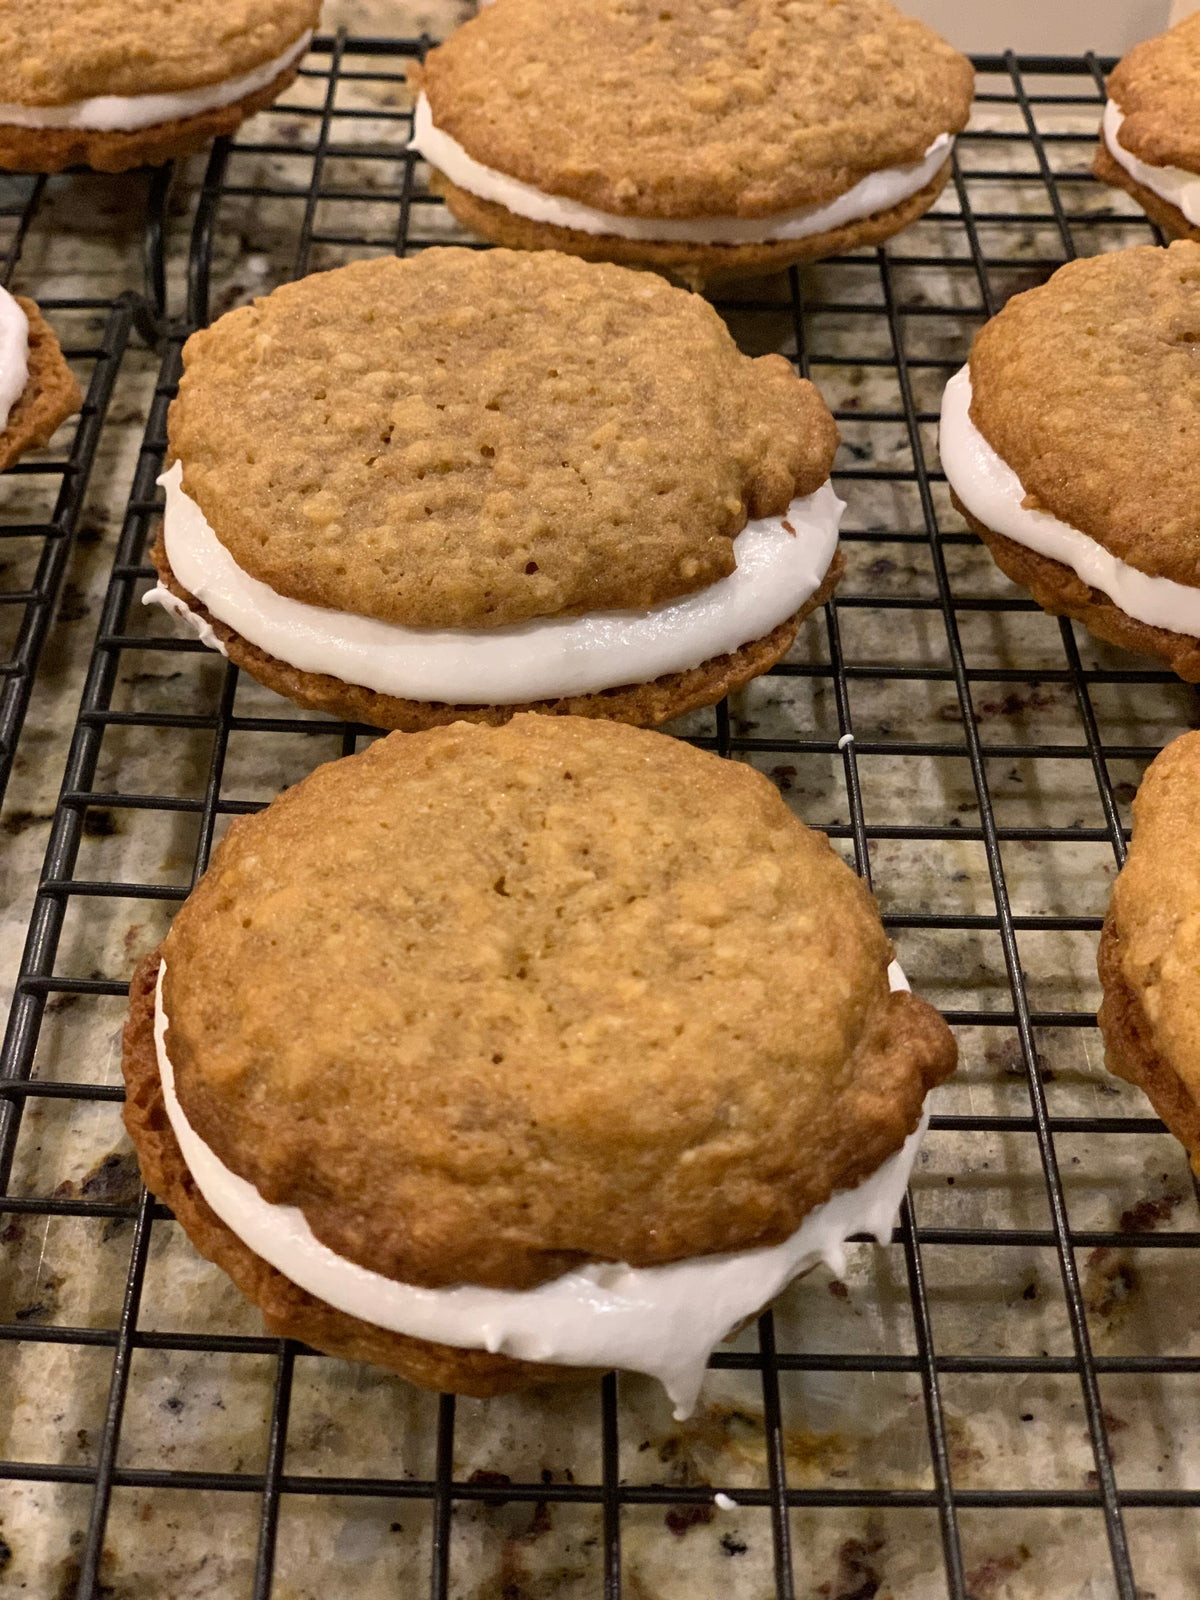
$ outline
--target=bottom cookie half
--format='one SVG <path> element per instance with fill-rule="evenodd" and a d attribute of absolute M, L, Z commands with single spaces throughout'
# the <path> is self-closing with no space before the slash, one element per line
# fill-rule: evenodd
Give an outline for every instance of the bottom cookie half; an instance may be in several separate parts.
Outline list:
<path fill-rule="evenodd" d="M 0 166 L 15 172 L 54 173 L 76 165 L 114 174 L 142 166 L 153 166 L 200 151 L 217 137 L 234 132 L 246 118 L 272 104 L 297 77 L 300 62 L 294 62 L 268 84 L 235 102 L 187 117 L 127 131 L 68 128 L 28 128 L 0 123 Z"/>
<path fill-rule="evenodd" d="M 45 446 L 63 421 L 79 409 L 82 401 L 80 388 L 64 357 L 56 336 L 33 301 L 18 295 L 16 300 L 28 321 L 28 375 L 25 387 L 13 406 L 4 430 L 0 434 L 0 470 L 4 470 L 28 450 Z"/>
<path fill-rule="evenodd" d="M 520 711 L 601 718 L 649 727 L 717 702 L 728 693 L 767 671 L 791 646 L 802 621 L 831 597 L 844 571 L 844 557 L 837 551 L 820 587 L 797 613 L 761 638 L 688 671 L 670 674 L 648 683 L 518 705 L 461 705 L 410 700 L 379 693 L 330 676 L 298 670 L 257 648 L 212 615 L 175 579 L 160 535 L 151 556 L 164 586 L 196 615 L 210 624 L 232 661 L 268 687 L 302 705 L 344 719 L 382 728 L 413 732 L 461 721 L 500 725 Z"/>
<path fill-rule="evenodd" d="M 1147 624 L 1129 616 L 1105 594 L 1087 584 L 1072 569 L 990 529 L 973 516 L 952 492 L 953 506 L 987 546 L 998 566 L 1011 580 L 1027 588 L 1040 607 L 1052 615 L 1065 615 L 1083 623 L 1093 635 L 1131 651 L 1161 659 L 1185 682 L 1200 682 L 1200 640 Z"/>
<path fill-rule="evenodd" d="M 136 1149 L 144 1182 L 172 1211 L 196 1250 L 227 1273 L 241 1292 L 261 1309 L 267 1328 L 275 1335 L 295 1339 L 333 1356 L 372 1363 L 397 1373 L 420 1387 L 484 1398 L 546 1382 L 578 1380 L 596 1376 L 589 1370 L 531 1363 L 481 1350 L 458 1349 L 385 1330 L 339 1311 L 306 1292 L 248 1248 L 208 1206 L 191 1176 L 166 1113 L 154 1041 L 155 986 L 160 958 L 157 950 L 141 962 L 130 985 L 130 1015 L 124 1036 L 122 1064 L 126 1087 L 124 1122 Z"/>
<path fill-rule="evenodd" d="M 1133 986 L 1125 976 L 1121 956 L 1121 936 L 1111 909 L 1103 925 L 1097 960 L 1104 996 L 1097 1020 L 1104 1040 L 1108 1070 L 1141 1088 L 1171 1132 L 1179 1139 L 1189 1153 L 1193 1168 L 1200 1176 L 1200 1108 L 1181 1078 L 1156 1047 L 1151 1023 Z"/>
<path fill-rule="evenodd" d="M 721 280 L 775 273 L 799 262 L 819 260 L 888 239 L 921 217 L 936 200 L 952 172 L 949 160 L 925 186 L 896 205 L 836 228 L 792 240 L 736 245 L 633 240 L 610 234 L 594 235 L 524 218 L 493 202 L 478 197 L 435 172 L 433 188 L 444 197 L 449 210 L 462 225 L 491 242 L 513 249 L 535 250 L 554 249 L 589 260 L 655 268 L 694 286 Z"/>
<path fill-rule="evenodd" d="M 1095 151 L 1092 170 L 1095 177 L 1108 185 L 1121 188 L 1135 198 L 1152 221 L 1174 238 L 1184 238 L 1200 242 L 1200 227 L 1191 224 L 1180 209 L 1150 189 L 1141 184 L 1115 160 L 1102 141 Z"/>

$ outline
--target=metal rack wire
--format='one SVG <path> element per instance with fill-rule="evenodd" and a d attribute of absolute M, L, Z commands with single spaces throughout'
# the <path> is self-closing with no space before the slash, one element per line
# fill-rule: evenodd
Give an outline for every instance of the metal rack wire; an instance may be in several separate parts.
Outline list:
<path fill-rule="evenodd" d="M 714 1491 L 730 1489 L 746 1519 L 760 1518 L 765 1565 L 753 1580 L 734 1564 L 748 1546 L 725 1535 L 725 1593 L 869 1597 L 884 1588 L 869 1543 L 855 1547 L 823 1589 L 808 1564 L 808 1513 L 885 1514 L 934 1520 L 933 1557 L 910 1593 L 984 1596 L 977 1516 L 1092 1514 L 1102 1524 L 1104 1553 L 1088 1571 L 1124 1600 L 1136 1600 L 1155 1557 L 1149 1535 L 1131 1549 L 1129 1515 L 1196 1511 L 1200 1488 L 1144 1486 L 1122 1476 L 1108 1384 L 1121 1378 L 1169 1381 L 1200 1373 L 1196 1346 L 1095 1349 L 1098 1308 L 1083 1279 L 1134 1252 L 1194 1251 L 1198 1227 L 1153 1228 L 1162 1208 L 1081 1226 L 1066 1151 L 1082 1138 L 1112 1153 L 1149 1139 L 1162 1165 L 1187 1166 L 1134 1095 L 1113 1115 L 1081 1114 L 1048 1067 L 1095 1041 L 1093 1010 L 1061 1000 L 1059 957 L 1033 960 L 1042 940 L 1095 947 L 1100 904 L 1063 905 L 1046 870 L 1038 899 L 1017 856 L 1089 850 L 1096 882 L 1123 860 L 1131 780 L 1195 711 L 1193 696 L 1168 675 L 1077 636 L 997 578 L 950 515 L 931 435 L 940 384 L 964 358 L 971 331 L 1007 298 L 1077 253 L 1155 237 L 1141 214 L 1097 188 L 1085 172 L 1094 133 L 1055 126 L 1056 117 L 1103 101 L 1103 64 L 1091 58 L 981 58 L 980 118 L 958 146 L 953 184 L 934 215 L 881 250 L 858 253 L 718 304 L 748 349 L 782 348 L 825 389 L 848 442 L 834 479 L 849 501 L 850 577 L 800 651 L 746 700 L 692 720 L 687 737 L 770 771 L 870 878 L 913 981 L 940 1002 L 968 1048 L 1004 1039 L 1002 1082 L 982 1110 L 967 1097 L 942 1101 L 930 1139 L 1032 1140 L 1033 1220 L 999 1226 L 973 1209 L 964 1186 L 909 1193 L 892 1252 L 909 1331 L 858 1354 L 842 1336 L 808 1345 L 767 1315 L 712 1367 L 756 1386 L 753 1420 L 762 1449 L 762 1480 L 745 1484 L 630 1471 L 629 1385 L 611 1374 L 574 1406 L 591 1419 L 593 1470 L 463 1469 L 461 1402 L 438 1400 L 426 1456 L 326 1472 L 291 1466 L 299 1346 L 252 1334 L 162 1325 L 144 1306 L 153 1245 L 174 1225 L 148 1194 L 41 1190 L 18 1180 L 23 1122 L 39 1104 L 116 1118 L 122 1091 L 112 1075 L 44 1040 L 53 1006 L 115 1018 L 126 987 L 133 925 L 150 941 L 204 867 L 218 829 L 320 759 L 354 750 L 367 731 L 300 714 L 139 615 L 169 405 L 188 328 L 207 321 L 225 235 L 276 249 L 282 276 L 376 250 L 415 251 L 450 237 L 445 216 L 404 145 L 403 69 L 427 40 L 317 39 L 283 137 L 254 125 L 214 148 L 196 208 L 185 315 L 168 340 L 99 626 L 0 1065 L 0 1187 L 10 1219 L 41 1226 L 66 1218 L 125 1229 L 119 1302 L 90 1322 L 38 1311 L 0 1324 L 0 1341 L 111 1352 L 102 1414 L 84 1456 L 0 1462 L 9 1483 L 81 1486 L 62 1594 L 103 1595 L 114 1495 L 170 1493 L 175 1520 L 202 1524 L 218 1495 L 256 1508 L 240 1579 L 219 1592 L 277 1595 L 283 1518 L 288 1505 L 366 1501 L 418 1516 L 417 1587 L 396 1577 L 383 1592 L 468 1593 L 456 1529 L 473 1506 L 486 1518 L 523 1505 L 546 1517 L 576 1506 L 594 1529 L 576 1586 L 539 1592 L 648 1596 L 659 1591 L 629 1577 L 629 1529 L 650 1526 L 686 1570 L 689 1530 L 712 1520 Z M 260 1359 L 270 1368 L 257 1456 L 222 1468 L 146 1465 L 122 1455 L 138 1360 L 146 1351 Z M 795 1388 L 822 1375 L 869 1384 L 888 1374 L 918 1386 L 922 1463 L 908 1487 L 795 1474 L 787 1424 Z M 1080 1419 L 1087 1465 L 1072 1482 L 1041 1483 L 1018 1450 L 1015 1482 L 971 1486 L 949 1417 L 948 1386 L 987 1378 L 995 1387 L 1058 1383 L 1062 1416 Z M 981 1249 L 995 1277 L 1040 1251 L 1051 1265 L 1036 1292 L 1056 1306 L 1060 1345 L 1012 1353 L 948 1349 L 941 1316 L 957 1264 Z M 163 823 L 186 829 L 186 848 L 139 875 L 89 852 L 85 819 L 100 809 L 152 854 Z M 903 851 L 966 863 L 958 901 L 905 903 Z M 994 1000 L 957 1003 L 947 951 L 967 945 L 993 950 Z M 310 1556 L 312 1593 L 337 1593 L 339 1556 L 328 1547 Z M 913 774 L 903 812 L 877 774 L 897 761 Z M 1057 805 L 1058 787 L 1083 771 L 1088 800 Z M 1027 773 L 1037 799 L 1017 795 Z"/>

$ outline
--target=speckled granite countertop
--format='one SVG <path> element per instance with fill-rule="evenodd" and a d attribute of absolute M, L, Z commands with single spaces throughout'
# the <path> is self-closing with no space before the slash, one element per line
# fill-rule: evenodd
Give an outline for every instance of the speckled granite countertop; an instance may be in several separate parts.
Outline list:
<path fill-rule="evenodd" d="M 932 1133 L 912 1188 L 921 1228 L 1029 1230 L 1035 1243 L 922 1246 L 935 1349 L 962 1367 L 940 1378 L 954 1488 L 1087 1492 L 1096 1477 L 1074 1372 L 972 1373 L 973 1358 L 1070 1357 L 1072 1345 L 1036 1140 L 1030 1130 Z M 946 1591 L 920 1376 L 881 1359 L 917 1349 L 902 1247 L 852 1246 L 843 1279 L 818 1270 L 791 1288 L 776 1310 L 779 1349 L 880 1355 L 874 1372 L 785 1371 L 780 1381 L 785 1469 L 793 1488 L 913 1490 L 917 1504 L 802 1506 L 791 1513 L 796 1593 L 805 1600 L 930 1600 Z M 995 913 L 969 764 L 955 749 L 962 730 L 953 681 L 853 676 L 851 705 L 867 823 L 925 823 L 941 837 L 871 839 L 873 881 L 913 984 L 943 1007 L 978 1014 L 1012 1006 L 996 931 L 970 921 Z M 0 977 L 15 973 L 159 358 L 136 345 L 123 362 L 59 616 L 42 663 L 0 825 Z M 270 1353 L 141 1347 L 134 1354 L 117 1468 L 262 1473 L 276 1362 Z M 258 1534 L 259 1496 L 144 1484 L 114 1490 L 98 1593 L 120 1600 L 250 1595 Z M 366 1368 L 304 1356 L 296 1361 L 285 1472 L 428 1481 L 436 1468 L 437 1400 Z M 285 1494 L 272 1593 L 278 1600 L 427 1593 L 432 1530 L 429 1500 Z M 853 605 L 854 597 L 935 596 L 929 546 L 886 536 L 922 526 L 914 485 L 846 478 L 847 529 L 878 536 L 849 542 L 839 640 L 847 661 L 946 666 L 941 611 Z M 653 1383 L 621 1380 L 620 1472 L 627 1483 L 760 1491 L 770 1482 L 762 1391 L 754 1372 L 713 1372 L 696 1418 L 678 1425 Z M 464 1600 L 570 1600 L 603 1592 L 599 1506 L 461 1503 L 452 1518 L 449 1593 Z M 639 1505 L 622 1514 L 623 1593 L 632 1600 L 764 1599 L 775 1592 L 769 1508 Z M 0 1323 L 112 1330 L 125 1292 L 131 1221 L 29 1215 L 0 1220 Z M 959 1509 L 967 1592 L 976 1600 L 1106 1600 L 1115 1593 L 1101 1515 L 1092 1503 L 1049 1508 Z M 976 610 L 958 612 L 981 737 L 992 746 L 1079 745 L 1081 728 L 1057 624 L 1032 610 Z M 844 308 L 822 313 L 813 374 L 842 417 L 844 471 L 911 463 L 882 318 L 853 314 L 879 284 L 870 268 L 821 267 L 802 274 L 805 299 Z M 111 1345 L 25 1341 L 0 1345 L 0 1457 L 81 1467 L 94 1461 L 109 1390 Z M 1059 1132 L 1055 1144 L 1073 1229 L 1148 1234 L 1197 1229 L 1196 1198 L 1181 1148 L 1152 1126 L 1138 1133 Z M 479 1483 L 600 1481 L 600 1430 L 594 1388 L 458 1405 L 454 1477 Z M 1099 1356 L 1200 1356 L 1200 1289 L 1186 1250 L 1079 1246 L 1076 1252 L 1091 1339 Z M 54 183 L 22 256 L 16 288 L 101 297 L 137 284 L 138 225 L 120 179 Z M 809 822 L 849 822 L 833 680 L 803 675 L 759 680 L 730 706 L 734 733 L 825 746 L 807 753 L 753 753 Z M 10 1190 L 132 1205 L 139 1186 L 116 1104 L 35 1098 L 25 1111 Z M 893 250 L 926 458 L 936 463 L 932 424 L 944 371 L 919 360 L 961 356 L 977 319 L 971 279 L 937 263 L 965 252 L 960 223 L 914 229 Z M 1197 1376 L 1110 1375 L 1101 1390 L 1118 1484 L 1139 1491 L 1200 1488 Z M 9 1482 L 0 1499 L 0 1593 L 72 1596 L 92 1494 L 88 1483 Z M 155 1223 L 138 1323 L 142 1331 L 257 1336 L 259 1318 L 168 1222 Z M 1001 847 L 1013 913 L 1032 918 L 1102 915 L 1115 867 L 1107 842 L 1010 838 Z M 1060 251 L 1026 145 L 966 145 L 962 166 L 1012 167 L 1012 185 L 990 185 L 984 249 L 1013 263 L 992 273 L 1005 292 L 1041 280 Z M 90 809 L 76 876 L 186 885 L 196 842 L 194 814 Z M 1001 828 L 1095 828 L 1103 825 L 1089 761 L 1018 753 L 988 759 L 992 801 Z M 213 315 L 286 277 L 295 251 L 296 205 L 247 197 L 226 202 L 214 258 Z M 1044 1092 L 1055 1118 L 1146 1116 L 1140 1095 L 1105 1074 L 1094 1029 L 1046 1024 L 1036 1030 Z M 115 728 L 106 735 L 96 788 L 187 795 L 204 791 L 211 734 Z M 961 1072 L 935 1099 L 942 1115 L 1027 1117 L 1030 1103 L 1014 1028 L 974 1020 L 960 1025 Z M 47 1008 L 36 1072 L 65 1081 L 119 1083 L 120 1000 L 57 995 Z M 64 928 L 58 971 L 124 977 L 164 931 L 169 902 L 95 899 Z M 1155 748 L 1198 719 L 1195 692 L 1149 674 L 1090 686 L 1105 744 Z M 1126 1509 L 1140 1600 L 1180 1600 L 1200 1588 L 1200 1544 L 1194 1510 Z M 1047 1017 L 1095 1009 L 1094 932 L 1030 933 L 1020 940 L 1029 1003 Z M 225 677 L 213 656 L 130 651 L 113 700 L 118 709 L 213 710 Z M 262 801 L 341 749 L 338 736 L 231 737 L 221 792 Z M 324 17 L 363 34 L 445 33 L 472 6 L 341 0 Z M 787 287 L 765 282 L 729 318 L 748 349 L 790 348 Z M 364 160 L 338 173 L 359 195 L 354 230 L 386 236 L 395 226 L 395 168 Z M 943 548 L 956 596 L 1014 595 L 973 541 Z M 175 182 L 169 222 L 170 290 L 176 307 L 202 158 Z M 342 103 L 367 111 L 404 103 L 400 82 L 346 84 Z M 1072 181 L 1072 212 L 1130 215 L 1122 199 Z M 236 174 L 294 181 L 295 158 L 246 154 Z M 1043 128 L 1091 132 L 1094 107 L 1038 108 Z M 811 621 L 791 658 L 799 664 L 828 658 L 825 625 Z M 1125 820 L 1143 760 L 1109 760 Z M 3 480 L 4 519 L 26 517 L 34 479 Z M 1084 665 L 1119 673 L 1131 660 L 1078 635 Z M 1149 236 L 1115 223 L 1089 232 L 1088 249 L 1115 248 Z M 274 715 L 280 702 L 243 678 L 238 713 Z M 982 104 L 973 127 L 1020 128 L 1015 108 Z M 263 121 L 301 153 L 305 121 L 279 113 Z M 1048 146 L 1061 171 L 1084 172 L 1086 143 Z M 396 125 L 365 120 L 359 138 L 399 142 Z M 153 638 L 170 626 L 136 609 L 127 626 Z M 332 242 L 316 246 L 314 268 L 355 253 Z M 440 211 L 421 217 L 425 237 L 453 233 Z M 962 920 L 955 930 L 917 925 L 929 910 Z M 334 239 L 341 213 L 323 201 L 319 230 Z M 921 745 L 923 754 L 887 755 L 889 741 Z M 289 104 L 320 96 L 316 82 L 297 87 Z M 935 483 L 943 528 L 959 527 Z M 680 731 L 712 732 L 707 712 Z"/>

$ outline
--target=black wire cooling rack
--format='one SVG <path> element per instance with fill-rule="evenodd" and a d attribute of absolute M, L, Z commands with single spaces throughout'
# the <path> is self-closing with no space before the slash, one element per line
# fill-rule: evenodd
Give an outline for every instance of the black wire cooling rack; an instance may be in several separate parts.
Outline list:
<path fill-rule="evenodd" d="M 689 720 L 686 737 L 767 770 L 810 823 L 825 827 L 870 878 L 909 976 L 954 1022 L 963 1047 L 890 1249 L 863 1244 L 844 1283 L 817 1275 L 800 1286 L 809 1323 L 769 1314 L 712 1359 L 716 1382 L 735 1386 L 715 1456 L 670 1422 L 641 1380 L 610 1376 L 570 1396 L 493 1405 L 424 1397 L 377 1373 L 329 1377 L 340 1365 L 254 1331 L 216 1273 L 203 1274 L 166 1211 L 138 1187 L 118 1125 L 121 1092 L 111 1044 L 134 959 L 156 942 L 230 816 L 256 809 L 319 760 L 354 750 L 370 732 L 301 714 L 141 609 L 167 417 L 188 329 L 278 279 L 374 251 L 413 251 L 457 237 L 404 143 L 409 123 L 403 71 L 428 40 L 319 39 L 289 102 L 214 148 L 195 206 L 185 317 L 172 325 L 116 552 L 3 1048 L 1 1173 L 13 1292 L 0 1337 L 30 1386 L 12 1404 L 44 1419 L 1 1470 L 0 1566 L 17 1559 L 18 1500 L 44 1532 L 38 1592 L 63 1596 L 411 1594 L 652 1600 L 688 1594 L 803 1597 L 1078 1595 L 1162 1600 L 1194 1591 L 1198 1453 L 1184 1419 L 1200 1367 L 1200 1318 L 1188 1279 L 1200 1233 L 1185 1157 L 1140 1100 L 1101 1071 L 1090 965 L 1136 779 L 1161 745 L 1195 719 L 1193 691 L 1044 615 L 1000 577 L 951 512 L 934 448 L 937 396 L 984 318 L 1070 257 L 1156 238 L 1140 211 L 1087 176 L 1106 64 L 1091 58 L 981 58 L 978 109 L 937 212 L 879 251 L 861 251 L 718 302 L 747 350 L 782 349 L 823 387 L 846 438 L 835 481 L 847 500 L 848 579 L 790 659 L 736 700 Z M 114 312 L 52 528 L 69 528 L 129 309 Z M 847 1457 L 842 1402 L 862 1421 L 908 1417 L 907 1469 Z M 96 1267 L 82 1298 L 61 1286 L 71 1247 Z M 229 241 L 260 277 L 230 280 L 223 251 Z M 360 1449 L 341 1407 L 367 1437 L 379 1412 L 387 1443 Z M 982 1408 L 1002 1445 L 971 1431 Z M 200 1407 L 209 1373 L 231 1386 Z"/>
<path fill-rule="evenodd" d="M 149 334 L 164 308 L 165 286 L 162 244 L 162 219 L 169 173 L 164 167 L 149 178 L 144 235 L 145 295 L 128 291 L 112 299 L 38 297 L 41 310 L 59 334 L 66 357 L 82 380 L 85 396 L 79 415 L 68 423 L 69 443 L 25 457 L 8 471 L 24 480 L 15 513 L 0 522 L 4 551 L 0 577 L 0 800 L 4 793 L 42 649 L 58 599 L 87 490 L 101 430 L 122 357 L 134 325 Z M 51 185 L 64 180 L 0 175 L 0 283 L 12 292 L 27 291 L 19 269 L 23 249 L 38 220 Z"/>

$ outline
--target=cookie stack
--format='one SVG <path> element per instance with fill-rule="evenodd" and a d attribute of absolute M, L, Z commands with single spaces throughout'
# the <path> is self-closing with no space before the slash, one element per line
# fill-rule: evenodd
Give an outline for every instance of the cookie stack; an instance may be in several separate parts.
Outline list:
<path fill-rule="evenodd" d="M 845 1239 L 863 1229 L 887 1239 L 920 1141 L 924 1095 L 954 1068 L 955 1046 L 945 1022 L 904 988 L 870 894 L 821 837 L 802 826 L 763 775 L 659 735 L 597 720 L 523 715 L 496 729 L 468 724 L 391 737 L 314 773 L 257 816 L 236 821 L 162 945 L 138 969 L 125 1041 L 126 1121 L 146 1178 L 195 1241 L 263 1310 L 270 1328 L 336 1354 L 376 1362 L 424 1385 L 482 1395 L 615 1365 L 660 1377 L 682 1416 L 693 1408 L 711 1347 L 818 1259 L 839 1265 Z"/>
<path fill-rule="evenodd" d="M 115 173 L 192 154 L 218 135 L 231 133 L 247 116 L 271 104 L 295 78 L 318 17 L 321 0 L 238 0 L 215 7 L 206 0 L 173 0 L 166 13 L 157 0 L 7 0 L 0 12 L 0 166 L 18 172 L 57 172 L 77 164 Z"/>
<path fill-rule="evenodd" d="M 357 263 L 283 287 L 189 339 L 179 394 L 170 410 L 166 516 L 154 558 L 163 582 L 150 596 L 187 620 L 209 644 L 300 704 L 383 727 L 413 730 L 460 720 L 502 722 L 520 708 L 654 724 L 712 702 L 769 667 L 789 649 L 801 620 L 829 597 L 842 571 L 836 536 L 842 507 L 829 482 L 838 433 L 817 391 L 782 356 L 744 357 L 709 304 L 655 276 L 559 255 L 451 249 Z"/>
<path fill-rule="evenodd" d="M 0 287 L 0 471 L 6 468 L 28 450 L 46 445 L 60 424 L 81 407 L 82 397 L 78 384 L 65 361 L 57 338 L 32 299 L 12 295 Z"/>
<path fill-rule="evenodd" d="M 1138 45 L 1120 62 L 1107 82 L 1108 97 L 1093 168 L 1097 177 L 1132 194 L 1152 220 L 1172 236 L 1200 240 L 1200 15 L 1198 11 L 1164 34 Z"/>
<path fill-rule="evenodd" d="M 682 0 L 666 8 L 653 0 L 571 0 L 506 0 L 467 23 L 424 62 L 413 143 L 435 170 L 448 206 L 461 222 L 488 240 L 515 248 L 563 250 L 592 259 L 653 266 L 693 282 L 772 270 L 887 239 L 926 212 L 948 179 L 953 137 L 967 122 L 974 87 L 971 64 L 927 28 L 880 0 L 746 0 L 734 7 Z"/>
<path fill-rule="evenodd" d="M 1043 286 L 1016 296 L 975 337 L 968 365 L 948 384 L 942 407 L 940 453 L 955 503 L 1007 575 L 1027 587 L 1046 611 L 1075 618 L 1104 640 L 1164 660 L 1185 681 L 1200 680 L 1200 244 L 1180 240 L 1166 249 L 1147 246 L 1069 263 Z"/>

